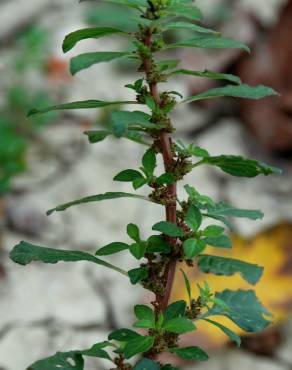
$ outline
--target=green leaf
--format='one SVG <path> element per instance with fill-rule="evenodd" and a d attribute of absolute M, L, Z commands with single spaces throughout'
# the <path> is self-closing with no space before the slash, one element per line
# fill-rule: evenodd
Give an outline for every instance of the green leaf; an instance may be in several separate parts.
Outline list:
<path fill-rule="evenodd" d="M 134 189 L 137 190 L 139 188 L 140 188 L 146 184 L 147 184 L 147 179 L 146 179 L 142 177 L 140 178 L 136 178 L 135 181 L 134 179 L 132 184 Z"/>
<path fill-rule="evenodd" d="M 191 288 L 189 280 L 185 272 L 181 269 L 180 270 L 182 273 L 184 280 L 185 285 L 187 292 L 188 293 L 189 301 L 191 301 Z"/>
<path fill-rule="evenodd" d="M 23 241 L 16 245 L 10 253 L 10 257 L 12 261 L 21 265 L 26 265 L 34 261 L 40 261 L 46 263 L 54 264 L 61 261 L 66 262 L 89 261 L 98 264 L 116 271 L 128 276 L 127 272 L 102 260 L 101 260 L 90 254 L 82 251 L 62 250 L 37 246 Z"/>
<path fill-rule="evenodd" d="M 73 206 L 88 203 L 106 200 L 109 200 L 121 198 L 133 198 L 147 200 L 151 201 L 150 198 L 145 197 L 134 194 L 121 192 L 107 192 L 107 193 L 90 196 L 83 198 L 70 202 L 60 205 L 48 211 L 47 210 L 47 215 L 51 215 L 53 213 L 57 211 L 58 212 L 63 211 Z"/>
<path fill-rule="evenodd" d="M 213 36 L 210 36 L 206 37 L 199 37 L 181 42 L 176 43 L 167 45 L 167 49 L 182 47 L 183 47 L 205 48 L 210 49 L 240 49 L 247 52 L 250 52 L 250 49 L 244 44 L 239 41 L 228 38 L 219 37 Z"/>
<path fill-rule="evenodd" d="M 188 259 L 192 259 L 202 252 L 206 247 L 206 243 L 202 240 L 194 239 L 196 238 L 192 238 L 185 241 L 184 240 L 183 246 L 185 257 Z"/>
<path fill-rule="evenodd" d="M 163 365 L 161 368 L 161 370 L 178 370 L 180 369 L 176 368 L 169 364 L 165 364 L 167 365 Z"/>
<path fill-rule="evenodd" d="M 189 346 L 191 347 L 177 348 L 169 348 L 169 352 L 177 354 L 180 357 L 186 360 L 193 360 L 202 361 L 206 361 L 210 358 L 209 357 L 206 352 L 201 349 L 201 348 L 194 346 Z"/>
<path fill-rule="evenodd" d="M 264 215 L 261 211 L 257 210 L 239 209 L 232 206 L 226 203 L 222 202 L 213 205 L 213 206 L 209 205 L 207 209 L 208 211 L 207 215 L 210 216 L 225 216 L 232 217 L 247 218 L 253 220 L 261 219 L 265 216 Z"/>
<path fill-rule="evenodd" d="M 244 331 L 254 333 L 259 332 L 266 328 L 270 323 L 270 321 L 266 320 L 264 316 L 271 316 L 268 310 L 261 304 L 256 296 L 254 291 L 250 290 L 245 291 L 243 290 L 232 291 L 230 290 L 226 290 L 220 293 L 216 293 L 216 298 L 217 298 L 225 302 L 229 309 L 228 310 L 224 310 L 221 305 L 216 304 L 213 308 L 206 313 L 204 318 L 214 315 L 224 315 L 230 319 Z"/>
<path fill-rule="evenodd" d="M 169 321 L 174 318 L 185 315 L 186 307 L 186 302 L 183 300 L 179 300 L 181 301 L 177 301 L 170 304 L 165 311 L 164 315 L 165 317 L 165 321 Z"/>
<path fill-rule="evenodd" d="M 54 369 L 63 370 L 84 370 L 84 361 L 82 355 L 77 352 L 73 351 L 71 352 L 67 352 L 63 353 L 59 352 L 49 358 L 43 359 L 32 364 L 27 370 L 50 370 Z"/>
<path fill-rule="evenodd" d="M 170 222 L 163 221 L 156 223 L 152 228 L 152 230 L 158 231 L 168 236 L 173 237 L 183 237 L 184 235 L 184 233 L 182 229 L 180 228 L 175 224 L 174 224 Z"/>
<path fill-rule="evenodd" d="M 223 232 L 224 234 L 225 229 L 223 227 L 215 225 L 211 225 L 207 227 L 203 230 L 203 235 L 209 237 L 213 237 L 220 236 Z"/>
<path fill-rule="evenodd" d="M 214 247 L 223 248 L 229 249 L 232 248 L 232 244 L 230 239 L 228 236 L 224 235 L 218 235 L 220 236 L 212 237 L 208 237 L 204 239 L 204 242 L 209 245 Z"/>
<path fill-rule="evenodd" d="M 220 36 L 220 33 L 217 31 L 207 28 L 203 27 L 193 23 L 184 22 L 180 21 L 182 22 L 174 22 L 166 24 L 163 28 L 163 30 L 180 29 L 184 29 L 192 31 L 199 33 L 206 34 L 211 34 Z"/>
<path fill-rule="evenodd" d="M 70 71 L 72 75 L 74 75 L 80 71 L 86 69 L 95 64 L 103 62 L 108 62 L 113 60 L 132 55 L 128 52 L 92 52 L 90 53 L 85 53 L 72 58 L 70 64 Z"/>
<path fill-rule="evenodd" d="M 92 346 L 90 349 L 81 351 L 81 354 L 84 356 L 95 357 L 100 358 L 107 359 L 111 361 L 111 357 L 108 354 L 103 348 L 107 346 L 112 345 L 108 342 L 101 342 L 103 343 L 98 343 Z"/>
<path fill-rule="evenodd" d="M 147 358 L 142 358 L 141 360 L 137 362 L 133 369 L 134 370 L 160 370 L 160 366 L 155 362 Z"/>
<path fill-rule="evenodd" d="M 171 6 L 169 6 L 166 10 L 166 12 L 170 15 L 172 15 L 178 17 L 184 17 L 193 20 L 202 20 L 203 17 L 201 12 L 200 9 L 194 6 L 180 3 L 178 3 Z"/>
<path fill-rule="evenodd" d="M 239 260 L 228 258 L 216 256 L 206 255 L 200 255 L 198 262 L 198 266 L 201 271 L 207 273 L 211 273 L 219 275 L 231 276 L 239 272 L 247 282 L 251 284 L 255 284 L 259 281 L 261 277 L 263 272 L 263 268 L 257 265 L 244 262 Z"/>
<path fill-rule="evenodd" d="M 205 92 L 188 98 L 183 101 L 188 103 L 191 102 L 208 99 L 222 97 L 232 97 L 250 99 L 261 99 L 265 97 L 277 95 L 276 91 L 271 88 L 261 85 L 253 87 L 246 84 L 242 84 L 238 85 L 228 85 L 224 87 L 215 88 L 208 90 Z"/>
<path fill-rule="evenodd" d="M 63 52 L 65 53 L 71 50 L 79 41 L 91 38 L 93 38 L 97 39 L 108 35 L 117 34 L 125 34 L 125 32 L 116 28 L 108 27 L 95 27 L 93 28 L 87 28 L 79 30 L 78 30 L 67 35 L 64 39 L 62 49 L 63 47 Z"/>
<path fill-rule="evenodd" d="M 255 177 L 260 174 L 262 174 L 266 176 L 275 173 L 281 173 L 281 171 L 277 168 L 269 166 L 262 162 L 257 161 L 252 159 L 247 159 L 240 156 L 230 155 L 222 155 L 219 156 L 204 158 L 201 163 L 216 166 L 220 168 L 223 171 L 231 175 L 239 177 L 246 177 L 250 178 Z"/>
<path fill-rule="evenodd" d="M 178 59 L 172 59 L 170 60 L 166 60 L 158 61 L 157 63 L 158 69 L 159 67 L 160 72 L 163 72 L 169 69 L 171 69 L 176 68 L 181 61 Z"/>
<path fill-rule="evenodd" d="M 130 238 L 137 242 L 140 242 L 140 234 L 138 226 L 132 223 L 131 223 L 127 225 L 127 233 Z"/>
<path fill-rule="evenodd" d="M 127 170 L 122 171 L 114 177 L 113 181 L 127 182 L 131 182 L 137 179 L 143 179 L 144 181 L 144 177 L 143 176 L 139 171 L 131 169 L 127 169 Z"/>
<path fill-rule="evenodd" d="M 155 328 L 155 316 L 153 311 L 149 306 L 143 305 L 135 305 L 134 310 L 135 314 L 138 319 L 138 321 L 134 323 L 133 327 L 144 328 Z"/>
<path fill-rule="evenodd" d="M 113 131 L 116 137 L 122 137 L 128 130 L 136 128 L 149 128 L 153 129 L 158 128 L 156 124 L 150 123 L 151 116 L 143 112 L 139 111 L 114 111 L 111 116 L 113 127 Z"/>
<path fill-rule="evenodd" d="M 167 242 L 162 236 L 154 235 L 152 236 L 150 236 L 147 241 L 147 253 L 169 253 L 171 249 L 169 244 Z"/>
<path fill-rule="evenodd" d="M 128 273 L 131 283 L 134 285 L 141 281 L 142 280 L 146 279 L 148 276 L 148 271 L 147 267 L 142 267 L 134 269 L 128 271 Z"/>
<path fill-rule="evenodd" d="M 188 75 L 216 80 L 226 80 L 232 82 L 236 84 L 240 84 L 241 83 L 241 79 L 235 75 L 229 74 L 220 73 L 207 70 L 205 71 L 195 71 L 184 69 L 180 69 L 171 72 L 167 75 L 171 76 L 181 74 Z"/>
<path fill-rule="evenodd" d="M 124 5 L 134 9 L 140 10 L 141 7 L 146 7 L 147 5 L 146 1 L 142 0 L 108 0 L 108 2 L 115 4 Z M 89 0 L 79 0 L 79 2 L 82 2 L 87 1 Z"/>
<path fill-rule="evenodd" d="M 129 249 L 129 245 L 125 243 L 119 242 L 113 242 L 99 249 L 95 254 L 95 255 L 102 256 L 114 254 L 119 252 L 122 251 Z"/>
<path fill-rule="evenodd" d="M 208 319 L 203 319 L 207 322 L 217 327 L 225 333 L 232 341 L 236 343 L 239 348 L 241 344 L 241 339 L 238 335 L 228 328 L 221 324 L 212 320 Z"/>
<path fill-rule="evenodd" d="M 188 211 L 185 220 L 186 224 L 193 230 L 195 231 L 198 230 L 201 225 L 202 221 L 202 215 L 200 211 L 195 205 L 191 205 L 191 206 Z"/>
<path fill-rule="evenodd" d="M 98 343 L 93 346 L 89 349 L 85 350 L 81 350 L 66 352 L 59 352 L 52 356 L 41 360 L 36 362 L 29 367 L 28 370 L 50 370 L 54 369 L 67 370 L 84 370 L 84 361 L 82 356 L 96 357 L 111 360 L 110 356 L 107 353 L 103 348 L 104 348 L 112 344 L 105 342 Z"/>
<path fill-rule="evenodd" d="M 156 155 L 155 151 L 151 148 L 147 150 L 142 159 L 142 163 L 145 170 L 148 175 L 152 175 L 156 166 Z"/>
<path fill-rule="evenodd" d="M 173 183 L 175 182 L 175 178 L 174 178 L 173 174 L 169 173 L 165 173 L 161 175 L 156 179 L 156 183 L 159 187 L 160 186 L 164 184 L 168 185 Z"/>
<path fill-rule="evenodd" d="M 193 331 L 197 328 L 196 327 L 193 322 L 189 319 L 185 317 L 177 317 L 165 322 L 164 321 L 163 327 L 166 331 L 178 334 L 182 334 Z"/>
<path fill-rule="evenodd" d="M 138 260 L 139 260 L 144 257 L 146 250 L 147 244 L 143 241 L 139 241 L 141 242 L 134 243 L 130 245 L 129 249 L 131 254 Z"/>
<path fill-rule="evenodd" d="M 127 342 L 124 349 L 124 354 L 126 359 L 128 359 L 139 353 L 143 353 L 149 351 L 147 350 L 151 349 L 154 343 L 154 337 L 150 336 L 141 336 Z"/>
<path fill-rule="evenodd" d="M 137 318 L 137 319 L 141 320 L 145 319 L 155 322 L 155 316 L 153 311 L 149 306 L 143 305 L 135 305 L 134 307 L 134 311 Z"/>
<path fill-rule="evenodd" d="M 96 130 L 92 131 L 87 131 L 83 133 L 88 136 L 88 139 L 90 143 L 95 143 L 103 141 L 105 138 L 111 134 L 112 134 L 111 131 L 107 130 Z"/>
<path fill-rule="evenodd" d="M 99 108 L 103 108 L 108 106 L 126 104 L 137 104 L 137 102 L 131 101 L 120 101 L 108 102 L 97 100 L 88 100 L 86 101 L 79 101 L 62 104 L 48 107 L 40 109 L 33 109 L 29 111 L 27 115 L 28 117 L 37 114 L 41 114 L 46 113 L 51 111 L 64 110 L 85 109 Z"/>
<path fill-rule="evenodd" d="M 122 342 L 126 342 L 140 337 L 140 334 L 136 333 L 136 332 L 129 329 L 121 328 L 123 329 L 120 329 L 116 330 L 109 334 L 108 339 L 111 340 L 116 340 Z"/>

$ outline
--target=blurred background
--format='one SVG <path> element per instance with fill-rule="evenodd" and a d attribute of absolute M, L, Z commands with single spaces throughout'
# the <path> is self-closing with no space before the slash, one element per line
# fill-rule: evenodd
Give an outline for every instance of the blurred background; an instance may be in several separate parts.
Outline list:
<path fill-rule="evenodd" d="M 83 71 L 73 78 L 69 75 L 68 64 L 71 56 L 87 51 L 122 50 L 123 40 L 118 37 L 83 41 L 65 57 L 60 49 L 64 35 L 79 28 L 95 25 L 113 25 L 131 30 L 131 16 L 121 8 L 118 18 L 109 6 L 101 3 L 79 4 L 72 0 L 0 0 L 0 370 L 23 370 L 34 361 L 57 351 L 85 348 L 106 338 L 109 330 L 130 325 L 133 319 L 132 305 L 150 299 L 141 288 L 132 289 L 127 280 L 109 271 L 84 263 L 50 266 L 36 264 L 23 268 L 12 263 L 7 256 L 14 244 L 24 239 L 39 245 L 68 249 L 80 249 L 91 252 L 112 241 L 125 241 L 125 225 L 130 222 L 136 222 L 146 234 L 153 224 L 162 219 L 163 210 L 154 205 L 122 200 L 84 206 L 47 218 L 45 211 L 55 205 L 87 195 L 117 190 L 130 191 L 130 186 L 122 183 L 111 183 L 111 179 L 124 168 L 136 168 L 145 148 L 124 139 L 109 138 L 97 145 L 89 146 L 82 132 L 91 127 L 101 127 L 109 122 L 110 110 L 98 110 L 53 113 L 26 119 L 28 109 L 67 101 L 93 99 L 110 100 L 134 98 L 124 85 L 136 80 L 135 65 L 128 62 L 102 64 Z M 183 364 L 185 369 L 240 370 L 292 370 L 292 103 L 292 0 L 196 0 L 207 16 L 205 24 L 250 45 L 253 53 L 247 56 L 240 51 L 203 52 L 188 48 L 172 52 L 172 56 L 184 59 L 180 67 L 196 70 L 206 69 L 237 74 L 251 86 L 261 83 L 271 86 L 281 93 L 281 99 L 273 98 L 257 102 L 241 100 L 224 99 L 178 108 L 173 117 L 177 129 L 176 135 L 188 142 L 193 142 L 209 150 L 211 154 L 239 154 L 265 161 L 284 170 L 283 175 L 247 180 L 230 177 L 210 168 L 199 168 L 185 180 L 203 193 L 243 208 L 259 208 L 266 214 L 263 221 L 234 221 L 234 243 L 233 256 L 264 265 L 267 271 L 257 289 L 258 296 L 274 314 L 274 325 L 260 335 L 244 338 L 242 349 L 235 348 L 215 329 L 209 330 L 202 325 L 199 335 L 184 338 L 187 343 L 199 343 L 211 353 L 211 361 L 205 364 Z M 188 96 L 216 86 L 214 82 L 201 79 L 177 77 L 169 83 L 169 88 Z M 228 278 L 207 276 L 211 289 L 247 288 L 240 278 Z M 135 267 L 136 261 L 125 253 L 111 259 L 127 269 Z M 182 282 L 179 274 L 173 292 L 173 299 L 182 298 Z M 207 278 L 190 269 L 189 275 L 201 282 Z M 94 368 L 107 369 L 106 363 L 98 362 Z"/>

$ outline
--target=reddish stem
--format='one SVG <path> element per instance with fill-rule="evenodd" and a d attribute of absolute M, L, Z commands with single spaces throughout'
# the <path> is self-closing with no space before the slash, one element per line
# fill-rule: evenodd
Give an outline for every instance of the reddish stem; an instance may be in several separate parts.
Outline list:
<path fill-rule="evenodd" d="M 166 269 L 165 275 L 166 283 L 164 294 L 163 296 L 156 295 L 156 300 L 158 303 L 161 311 L 165 311 L 169 301 L 175 275 L 176 267 L 176 262 L 177 262 L 175 258 L 171 258 Z M 166 211 L 166 221 L 176 224 L 177 222 L 177 214 L 176 216 L 177 208 L 176 204 L 177 190 L 177 183 L 169 184 L 167 188 L 168 201 L 165 207 Z M 163 131 L 160 135 L 160 142 L 164 164 L 165 169 L 166 171 L 170 170 L 173 164 L 174 160 L 174 154 L 172 150 L 172 142 L 169 133 Z M 149 83 L 150 93 L 158 107 L 161 103 L 161 100 L 159 94 L 157 83 Z M 147 77 L 148 77 L 151 71 L 151 58 L 145 58 L 143 63 L 145 72 Z M 146 46 L 151 46 L 151 34 L 149 34 L 145 41 Z M 176 243 L 176 238 L 169 238 L 169 242 L 173 247 Z"/>

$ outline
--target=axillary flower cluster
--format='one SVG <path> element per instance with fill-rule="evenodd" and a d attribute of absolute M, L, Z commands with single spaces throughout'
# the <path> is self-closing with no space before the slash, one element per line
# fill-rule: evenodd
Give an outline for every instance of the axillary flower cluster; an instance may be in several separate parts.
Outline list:
<path fill-rule="evenodd" d="M 201 348 L 195 345 L 182 347 L 179 340 L 182 335 L 196 330 L 196 322 L 202 319 L 222 331 L 239 346 L 241 337 L 211 317 L 220 315 L 227 317 L 246 332 L 259 332 L 269 324 L 267 318 L 270 314 L 258 300 L 253 290 L 245 290 L 213 292 L 206 281 L 203 286 L 197 285 L 197 294 L 193 295 L 194 290 L 184 270 L 182 269 L 188 300 L 169 302 L 178 261 L 183 266 L 190 266 L 204 273 L 230 276 L 238 273 L 251 285 L 257 284 L 264 269 L 257 265 L 208 253 L 209 248 L 230 249 L 233 245 L 225 230 L 231 227 L 229 217 L 243 217 L 253 220 L 261 219 L 264 215 L 258 210 L 239 209 L 223 202 L 217 202 L 188 184 L 184 184 L 185 199 L 179 199 L 177 192 L 177 183 L 183 181 L 186 174 L 200 166 L 213 166 L 232 176 L 251 178 L 260 175 L 279 173 L 278 169 L 255 160 L 233 155 L 210 155 L 206 149 L 173 138 L 174 127 L 170 115 L 177 105 L 225 96 L 254 99 L 277 95 L 273 89 L 263 86 L 250 86 L 241 82 L 240 77 L 208 70 L 198 71 L 177 68 L 181 60 L 160 58 L 175 48 L 205 48 L 210 49 L 237 48 L 247 52 L 250 48 L 238 41 L 223 37 L 217 32 L 202 25 L 202 12 L 189 0 L 106 0 L 106 2 L 122 5 L 128 8 L 131 15 L 135 14 L 135 29 L 131 32 L 113 27 L 97 27 L 78 30 L 66 36 L 63 45 L 64 52 L 71 50 L 77 43 L 85 39 L 109 36 L 123 36 L 129 43 L 127 50 L 83 53 L 71 59 L 70 70 L 73 75 L 98 63 L 127 58 L 131 61 L 138 74 L 137 80 L 124 86 L 133 92 L 134 99 L 129 101 L 113 101 L 91 100 L 67 103 L 29 111 L 29 115 L 41 114 L 54 110 L 115 107 L 106 129 L 85 132 L 90 143 L 95 144 L 111 136 L 132 141 L 145 147 L 145 152 L 137 169 L 124 169 L 114 177 L 114 181 L 130 182 L 134 190 L 147 187 L 147 195 L 140 195 L 134 192 L 109 192 L 89 196 L 60 205 L 48 211 L 48 215 L 81 204 L 123 198 L 143 200 L 165 208 L 165 218 L 155 223 L 149 236 L 144 239 L 137 224 L 128 224 L 126 229 L 130 242 L 113 242 L 100 248 L 94 255 L 81 251 L 46 248 L 23 241 L 12 249 L 10 256 L 14 262 L 25 265 L 33 261 L 48 263 L 87 261 L 120 273 L 134 286 L 139 284 L 153 293 L 153 301 L 148 305 L 135 305 L 134 312 L 137 320 L 133 324 L 133 328 L 120 328 L 110 333 L 104 342 L 94 344 L 91 348 L 58 353 L 48 358 L 36 362 L 30 366 L 30 370 L 84 370 L 84 359 L 92 357 L 108 360 L 110 369 L 131 370 L 176 370 L 173 365 L 161 363 L 159 355 L 168 352 L 186 360 L 206 361 L 209 355 Z M 177 91 L 160 90 L 159 86 L 171 78 L 181 75 L 219 80 L 221 86 L 194 96 L 184 97 Z M 129 272 L 104 260 L 110 255 L 127 251 L 138 264 Z M 189 31 L 190 39 L 180 40 L 179 30 Z M 174 33 L 177 41 L 167 43 L 166 33 Z M 157 173 L 158 161 L 163 161 L 164 169 L 162 173 Z M 138 107 L 133 111 L 120 109 L 125 105 Z"/>

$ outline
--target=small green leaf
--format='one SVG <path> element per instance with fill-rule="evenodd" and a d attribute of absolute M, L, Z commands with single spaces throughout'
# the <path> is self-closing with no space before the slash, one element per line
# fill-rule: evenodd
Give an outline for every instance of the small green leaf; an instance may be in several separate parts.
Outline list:
<path fill-rule="evenodd" d="M 163 72 L 169 69 L 172 69 L 177 67 L 180 62 L 180 60 L 178 59 L 173 59 L 169 60 L 165 60 L 159 61 L 157 63 L 158 69 L 159 67 L 160 72 Z"/>
<path fill-rule="evenodd" d="M 147 179 L 146 179 L 143 177 L 139 178 L 134 179 L 132 184 L 134 189 L 136 190 L 140 188 L 146 184 L 147 184 Z"/>
<path fill-rule="evenodd" d="M 142 159 L 142 163 L 145 170 L 148 175 L 152 175 L 156 166 L 156 155 L 155 151 L 151 148 L 147 150 Z"/>
<path fill-rule="evenodd" d="M 144 181 L 144 177 L 143 176 L 139 171 L 131 169 L 127 169 L 127 170 L 122 171 L 114 177 L 113 181 L 127 182 L 131 182 L 137 179 L 143 179 Z"/>
<path fill-rule="evenodd" d="M 114 254 L 119 252 L 125 250 L 129 249 L 129 245 L 125 243 L 119 242 L 113 242 L 99 249 L 95 254 L 95 255 L 102 256 Z"/>
<path fill-rule="evenodd" d="M 134 311 L 137 318 L 137 319 L 141 320 L 145 319 L 155 322 L 155 316 L 153 311 L 149 306 L 143 305 L 135 305 L 134 307 Z"/>
<path fill-rule="evenodd" d="M 192 205 L 191 206 L 188 211 L 185 220 L 186 224 L 193 230 L 195 231 L 198 230 L 201 225 L 202 221 L 202 215 L 200 211 L 196 206 Z"/>
<path fill-rule="evenodd" d="M 206 245 L 206 243 L 202 240 L 192 238 L 185 241 L 184 240 L 183 247 L 185 256 L 187 259 L 191 259 L 195 257 L 199 254 L 205 249 Z"/>
<path fill-rule="evenodd" d="M 93 52 L 89 53 L 85 53 L 72 58 L 70 64 L 70 71 L 72 75 L 74 75 L 82 70 L 86 69 L 95 64 L 103 62 L 107 62 L 124 57 L 129 56 L 130 56 L 129 52 Z"/>
<path fill-rule="evenodd" d="M 128 273 L 131 283 L 134 285 L 141 281 L 142 280 L 146 279 L 148 276 L 148 271 L 147 267 L 142 267 L 134 269 L 128 271 Z"/>
<path fill-rule="evenodd" d="M 116 340 L 122 342 L 126 342 L 140 337 L 140 334 L 136 333 L 136 332 L 129 329 L 127 329 L 124 328 L 116 330 L 109 334 L 108 339 L 111 340 Z"/>
<path fill-rule="evenodd" d="M 182 47 L 183 47 L 205 48 L 210 49 L 240 49 L 247 52 L 250 52 L 250 49 L 246 45 L 239 41 L 228 38 L 219 37 L 213 36 L 210 36 L 206 37 L 199 37 L 181 42 L 176 43 L 167 45 L 167 49 Z"/>
<path fill-rule="evenodd" d="M 141 336 L 127 342 L 124 349 L 124 354 L 126 359 L 128 359 L 139 353 L 143 353 L 149 351 L 147 350 L 151 349 L 154 343 L 154 337 L 150 336 Z"/>
<path fill-rule="evenodd" d="M 191 347 L 177 348 L 169 348 L 169 352 L 177 354 L 180 357 L 186 360 L 192 360 L 203 361 L 207 361 L 209 358 L 208 354 L 200 348 L 195 346 L 189 346 Z"/>
<path fill-rule="evenodd" d="M 198 262 L 198 266 L 201 271 L 207 273 L 211 273 L 219 275 L 231 276 L 239 272 L 247 282 L 251 284 L 255 284 L 259 281 L 261 277 L 263 272 L 263 268 L 257 265 L 244 262 L 239 260 L 228 258 L 216 256 L 206 255 L 200 255 Z"/>
<path fill-rule="evenodd" d="M 220 34 L 219 32 L 208 28 L 202 27 L 198 25 L 193 23 L 184 22 L 180 21 L 182 22 L 175 22 L 166 24 L 163 28 L 164 30 L 179 29 L 184 29 L 192 31 L 199 33 L 206 34 L 211 34 L 220 36 Z"/>
<path fill-rule="evenodd" d="M 84 361 L 82 355 L 77 352 L 73 351 L 71 352 L 67 352 L 63 353 L 59 352 L 49 358 L 43 359 L 32 364 L 27 370 L 50 370 L 54 369 L 63 370 L 84 370 Z"/>
<path fill-rule="evenodd" d="M 202 20 L 203 17 L 201 12 L 200 9 L 194 6 L 186 4 L 184 4 L 180 2 L 181 3 L 174 4 L 170 6 L 166 9 L 166 12 L 170 15 L 178 17 L 182 17 L 187 18 L 193 20 Z"/>
<path fill-rule="evenodd" d="M 152 230 L 158 231 L 168 236 L 173 237 L 183 237 L 184 235 L 184 233 L 182 229 L 180 228 L 175 224 L 174 224 L 170 222 L 163 221 L 156 223 L 152 228 Z"/>
<path fill-rule="evenodd" d="M 171 72 L 167 75 L 172 76 L 180 74 L 193 76 L 198 77 L 207 78 L 215 80 L 224 80 L 232 82 L 236 84 L 240 84 L 241 83 L 241 79 L 235 75 L 229 74 L 220 73 L 207 70 L 203 71 L 195 71 L 184 69 L 180 69 Z"/>
<path fill-rule="evenodd" d="M 161 370 L 178 370 L 180 369 L 176 368 L 169 364 L 165 364 L 167 365 L 163 365 L 161 368 Z"/>
<path fill-rule="evenodd" d="M 278 95 L 276 91 L 271 88 L 261 85 L 254 87 L 250 86 L 246 84 L 241 84 L 239 85 L 228 85 L 224 87 L 214 88 L 202 93 L 188 98 L 183 101 L 187 103 L 202 100 L 221 97 L 232 97 L 250 99 L 261 99 L 265 97 Z"/>
<path fill-rule="evenodd" d="M 147 245 L 146 242 L 142 241 L 136 243 L 134 243 L 130 245 L 129 250 L 132 255 L 138 260 L 139 260 L 144 257 L 146 250 Z"/>
<path fill-rule="evenodd" d="M 92 131 L 87 131 L 83 133 L 88 136 L 88 139 L 90 143 L 95 143 L 103 141 L 106 138 L 110 135 L 111 135 L 111 131 L 107 130 L 96 130 Z"/>
<path fill-rule="evenodd" d="M 165 330 L 174 333 L 178 334 L 182 334 L 193 331 L 197 328 L 196 327 L 193 322 L 189 319 L 185 317 L 177 317 L 165 322 L 164 321 L 163 327 Z"/>
<path fill-rule="evenodd" d="M 60 205 L 48 211 L 47 210 L 47 215 L 50 215 L 55 212 L 65 211 L 67 209 L 73 206 L 88 203 L 106 200 L 109 200 L 121 198 L 134 198 L 146 200 L 151 201 L 150 198 L 129 193 L 119 192 L 107 192 L 107 193 L 90 196 Z"/>
<path fill-rule="evenodd" d="M 209 154 L 207 150 L 193 144 L 192 144 L 188 146 L 188 150 L 191 155 L 204 158 L 207 157 L 209 157 Z"/>
<path fill-rule="evenodd" d="M 90 254 L 82 251 L 66 250 L 62 250 L 37 246 L 23 241 L 15 246 L 9 255 L 12 261 L 21 265 L 26 265 L 34 261 L 40 261 L 45 263 L 54 264 L 62 261 L 64 262 L 68 262 L 87 261 L 95 263 L 111 269 L 121 273 L 124 275 L 128 276 L 127 272 L 102 260 L 101 260 Z"/>
<path fill-rule="evenodd" d="M 228 310 L 224 310 L 221 305 L 216 304 L 213 308 L 206 313 L 204 318 L 215 315 L 224 315 L 230 319 L 244 331 L 254 333 L 259 332 L 266 328 L 270 323 L 270 321 L 266 320 L 264 316 L 271 316 L 268 310 L 261 304 L 256 296 L 254 291 L 250 290 L 245 291 L 243 290 L 232 291 L 230 290 L 226 290 L 220 293 L 216 293 L 216 298 L 221 300 L 225 302 L 229 309 Z"/>
<path fill-rule="evenodd" d="M 180 270 L 182 273 L 184 280 L 185 285 L 187 292 L 188 293 L 189 301 L 191 301 L 191 286 L 188 278 L 185 272 L 181 269 Z"/>
<path fill-rule="evenodd" d="M 220 168 L 223 171 L 233 176 L 242 177 L 246 177 L 250 178 L 255 177 L 261 174 L 266 176 L 275 173 L 279 174 L 282 171 L 277 168 L 269 166 L 262 162 L 257 161 L 252 159 L 247 159 L 240 156 L 228 155 L 223 155 L 217 156 L 212 157 L 204 158 L 201 163 L 216 166 Z"/>
<path fill-rule="evenodd" d="M 112 122 L 112 127 L 115 137 L 121 137 L 127 133 L 131 129 L 139 129 L 150 128 L 155 129 L 156 125 L 150 122 L 151 116 L 141 111 L 114 111 L 111 116 Z"/>
<path fill-rule="evenodd" d="M 168 306 L 166 310 L 164 315 L 165 317 L 165 321 L 169 321 L 174 318 L 185 315 L 186 307 L 186 303 L 184 300 L 180 300 L 172 303 L 169 305 Z"/>
<path fill-rule="evenodd" d="M 160 370 L 160 366 L 155 362 L 147 358 L 142 358 L 141 360 L 137 362 L 133 369 L 134 370 Z"/>
<path fill-rule="evenodd" d="M 215 237 L 219 236 L 224 233 L 225 229 L 223 227 L 215 225 L 211 225 L 207 227 L 203 230 L 203 235 L 209 237 Z"/>
<path fill-rule="evenodd" d="M 152 96 L 148 95 L 145 98 L 146 105 L 148 106 L 151 111 L 155 111 L 157 108 L 155 101 Z"/>
<path fill-rule="evenodd" d="M 62 48 L 63 48 L 63 52 L 65 53 L 71 50 L 79 41 L 91 38 L 93 38 L 97 39 L 108 35 L 117 34 L 126 34 L 123 31 L 116 28 L 108 27 L 96 27 L 94 28 L 87 28 L 79 30 L 78 30 L 67 35 L 64 40 Z"/>
<path fill-rule="evenodd" d="M 46 113 L 51 111 L 66 110 L 82 109 L 103 108 L 109 106 L 115 105 L 128 104 L 137 104 L 137 102 L 133 101 L 118 101 L 108 102 L 97 100 L 88 100 L 86 101 L 79 101 L 62 104 L 43 108 L 41 109 L 33 109 L 29 111 L 27 115 L 28 117 L 37 114 L 41 114 Z"/>
<path fill-rule="evenodd" d="M 225 216 L 232 217 L 247 218 L 253 220 L 262 219 L 264 215 L 261 211 L 256 210 L 240 209 L 234 207 L 226 203 L 222 202 L 213 205 L 209 205 L 207 209 L 208 211 L 207 215 L 210 216 Z"/>
<path fill-rule="evenodd" d="M 204 242 L 209 245 L 214 247 L 223 248 L 229 249 L 232 248 L 232 244 L 230 239 L 228 236 L 224 235 L 218 235 L 220 236 L 212 237 L 208 237 L 204 239 Z"/>
<path fill-rule="evenodd" d="M 231 330 L 223 325 L 219 323 L 209 319 L 203 319 L 207 322 L 215 326 L 216 326 L 226 334 L 232 341 L 236 343 L 239 348 L 241 343 L 241 338 L 235 333 Z"/>
<path fill-rule="evenodd" d="M 170 251 L 170 246 L 167 242 L 162 236 L 154 235 L 152 236 L 150 236 L 147 241 L 147 253 L 169 253 Z"/>
<path fill-rule="evenodd" d="M 127 233 L 130 238 L 137 242 L 140 242 L 140 234 L 138 226 L 132 223 L 131 223 L 127 225 Z"/>
<path fill-rule="evenodd" d="M 173 174 L 169 173 L 165 173 L 161 175 L 156 179 L 156 183 L 159 187 L 160 186 L 164 184 L 168 185 L 173 183 L 175 182 L 175 178 L 174 178 Z"/>

